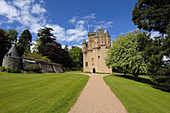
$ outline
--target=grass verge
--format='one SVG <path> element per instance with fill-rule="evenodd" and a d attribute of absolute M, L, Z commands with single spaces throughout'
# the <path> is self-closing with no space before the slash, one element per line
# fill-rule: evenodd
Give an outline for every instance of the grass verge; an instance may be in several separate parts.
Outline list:
<path fill-rule="evenodd" d="M 146 83 L 148 82 L 144 83 L 143 81 L 139 82 L 129 79 L 121 77 L 118 75 L 112 75 L 104 77 L 104 80 L 109 87 L 110 87 L 112 91 L 119 99 L 125 107 L 129 113 L 170 113 L 170 93 L 168 92 L 164 92 L 158 89 L 153 88 L 150 84 Z M 143 76 L 144 79 L 147 79 L 147 77 Z M 148 80 L 149 82 L 149 79 Z"/>
<path fill-rule="evenodd" d="M 4 73 L 0 72 L 0 113 L 9 112 L 13 113 L 16 112 L 21 113 L 28 112 L 35 113 L 39 112 L 54 113 L 67 113 L 71 107 L 76 102 L 77 98 L 82 90 L 86 84 L 89 78 L 89 76 L 70 73 L 40 74 L 18 74 Z"/>

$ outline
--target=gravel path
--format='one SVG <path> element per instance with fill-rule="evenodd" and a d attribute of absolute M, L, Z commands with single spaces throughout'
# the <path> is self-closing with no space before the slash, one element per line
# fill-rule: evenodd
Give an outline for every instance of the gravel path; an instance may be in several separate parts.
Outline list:
<path fill-rule="evenodd" d="M 126 113 L 126 109 L 125 108 L 118 99 L 112 92 L 108 86 L 106 84 L 103 79 L 104 76 L 106 76 L 106 74 L 85 74 L 90 76 L 90 78 L 87 84 L 84 88 L 84 89 L 80 95 L 80 96 L 75 104 L 71 109 L 69 112 L 70 113 Z"/>

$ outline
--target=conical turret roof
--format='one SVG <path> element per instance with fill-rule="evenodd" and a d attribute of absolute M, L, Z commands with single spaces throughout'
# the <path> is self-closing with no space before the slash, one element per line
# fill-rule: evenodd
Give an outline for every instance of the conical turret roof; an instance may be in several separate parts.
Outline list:
<path fill-rule="evenodd" d="M 86 42 L 84 38 L 83 40 L 83 44 L 86 44 Z"/>
<path fill-rule="evenodd" d="M 6 56 L 10 57 L 19 58 L 18 51 L 17 53 L 16 45 L 13 45 L 7 53 Z"/>
<path fill-rule="evenodd" d="M 108 30 L 104 30 L 106 31 L 104 32 L 106 36 L 106 37 L 110 36 L 108 32 Z"/>

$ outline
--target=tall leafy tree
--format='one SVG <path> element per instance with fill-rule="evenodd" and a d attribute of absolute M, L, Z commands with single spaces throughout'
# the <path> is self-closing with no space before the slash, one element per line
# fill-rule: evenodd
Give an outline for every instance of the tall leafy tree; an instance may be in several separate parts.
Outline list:
<path fill-rule="evenodd" d="M 125 73 L 132 73 L 134 75 L 134 79 L 137 80 L 140 73 L 146 73 L 146 63 L 143 57 L 143 56 L 142 52 L 138 51 L 141 49 L 138 46 L 138 38 L 141 37 L 145 37 L 146 33 L 143 33 L 138 30 L 126 34 L 125 36 L 121 35 L 115 40 L 113 40 L 112 45 L 109 49 L 107 53 L 106 61 L 105 61 L 107 66 L 115 68 L 121 68 L 124 72 Z"/>
<path fill-rule="evenodd" d="M 170 66 L 169 68 L 170 62 L 170 16 L 170 1 L 168 0 L 138 0 L 138 3 L 136 3 L 135 7 L 132 14 L 132 22 L 133 20 L 134 24 L 138 26 L 138 28 L 143 29 L 149 31 L 160 31 L 158 32 L 162 33 L 162 37 L 154 37 L 155 39 L 148 43 L 151 43 L 144 49 L 143 53 L 145 54 L 146 58 L 148 58 L 150 62 L 148 65 L 148 74 L 152 79 L 153 82 L 157 84 L 166 86 L 170 86 Z M 164 37 L 164 34 L 168 35 Z"/>
<path fill-rule="evenodd" d="M 64 49 L 65 51 L 69 51 L 68 46 L 69 45 L 65 45 Z"/>
<path fill-rule="evenodd" d="M 10 29 L 6 32 L 6 34 L 9 38 L 9 41 L 12 42 L 17 42 L 17 38 L 18 32 L 16 30 Z"/>
<path fill-rule="evenodd" d="M 3 58 L 10 48 L 11 46 L 11 42 L 10 44 L 9 38 L 6 34 L 6 31 L 2 29 L 0 29 L 0 65 L 2 65 Z"/>
<path fill-rule="evenodd" d="M 27 29 L 22 32 L 20 37 L 19 38 L 19 42 L 17 43 L 17 47 L 16 45 L 19 55 L 22 56 L 23 55 L 24 51 L 29 50 L 30 50 L 30 48 L 32 40 L 32 36 L 29 30 Z"/>
<path fill-rule="evenodd" d="M 55 42 L 56 37 L 51 33 L 53 30 L 53 29 L 49 27 L 44 27 L 46 28 L 42 28 L 38 30 L 37 37 L 38 37 L 37 42 L 38 46 L 37 44 L 37 48 L 40 54 L 41 52 L 42 54 L 42 51 L 46 44 Z"/>
<path fill-rule="evenodd" d="M 153 31 L 151 30 L 158 31 L 163 34 L 165 34 L 167 29 L 167 27 L 170 21 L 170 1 L 168 0 L 138 0 L 138 1 L 135 5 L 134 9 L 132 13 L 132 22 L 133 20 L 134 24 L 138 26 L 138 28 L 143 29 L 149 31 Z"/>
<path fill-rule="evenodd" d="M 45 44 L 47 45 L 43 48 L 42 53 L 43 56 L 47 56 L 47 58 L 49 58 L 52 62 L 59 63 L 63 64 L 64 67 L 70 67 L 72 62 L 72 59 L 70 57 L 68 52 L 63 49 L 62 48 L 60 43 L 54 42 L 52 43 Z"/>
<path fill-rule="evenodd" d="M 83 56 L 82 49 L 77 46 L 72 46 L 72 49 L 69 50 L 69 54 L 70 56 L 73 60 L 72 66 L 73 65 L 75 67 L 83 67 Z"/>

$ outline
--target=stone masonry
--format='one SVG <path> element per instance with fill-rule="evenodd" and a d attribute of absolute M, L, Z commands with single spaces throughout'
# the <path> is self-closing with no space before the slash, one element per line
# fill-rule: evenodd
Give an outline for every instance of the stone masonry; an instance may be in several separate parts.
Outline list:
<path fill-rule="evenodd" d="M 104 33 L 103 30 L 104 29 L 99 29 L 99 33 L 98 31 L 90 32 L 88 34 L 88 42 L 86 42 L 84 38 L 82 45 L 83 59 L 83 68 L 84 72 L 90 72 L 94 73 L 97 72 L 108 73 L 112 73 L 112 68 L 108 68 L 105 63 L 105 59 L 107 55 L 107 51 L 108 49 L 111 45 L 110 35 L 109 34 L 107 30 L 106 29 Z"/>

